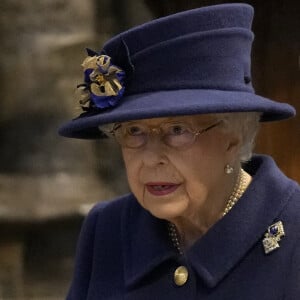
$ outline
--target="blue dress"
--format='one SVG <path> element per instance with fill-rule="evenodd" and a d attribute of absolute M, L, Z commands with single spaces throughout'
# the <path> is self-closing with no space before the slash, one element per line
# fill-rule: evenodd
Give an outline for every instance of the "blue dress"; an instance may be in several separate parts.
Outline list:
<path fill-rule="evenodd" d="M 155 218 L 141 207 L 132 194 L 127 195 L 109 202 L 97 204 L 91 211 L 84 222 L 79 239 L 74 276 L 67 298 L 69 300 L 99 300 L 103 299 L 152 300 L 182 299 L 187 300 L 199 299 L 220 300 L 300 300 L 300 189 L 298 184 L 285 176 L 269 156 L 256 156 L 243 168 L 253 176 L 252 182 L 242 197 L 228 214 L 220 220 L 183 255 L 178 253 L 169 238 L 166 221 Z M 285 235 L 278 243 L 279 247 L 267 254 L 264 250 L 263 241 L 269 226 L 279 221 L 283 224 Z M 181 286 L 177 286 L 174 281 L 174 272 L 180 266 L 185 266 L 188 271 L 188 280 Z"/>

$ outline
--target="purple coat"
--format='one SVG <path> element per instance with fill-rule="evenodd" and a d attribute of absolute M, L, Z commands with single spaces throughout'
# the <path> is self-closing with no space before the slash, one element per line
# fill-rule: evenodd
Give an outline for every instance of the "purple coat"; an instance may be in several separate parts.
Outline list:
<path fill-rule="evenodd" d="M 110 202 L 100 203 L 93 208 L 84 222 L 79 240 L 74 277 L 67 300 L 99 300 L 103 299 L 152 300 L 182 299 L 187 300 L 199 299 L 220 300 L 252 300 L 256 299 L 269 300 L 300 300 L 300 189 L 298 184 L 285 176 L 269 156 L 256 156 L 244 167 L 253 177 L 253 181 L 243 196 L 229 213 L 217 223 L 182 256 L 177 253 L 169 238 L 165 221 L 156 218 L 142 208 L 131 194 Z M 282 221 L 286 235 L 279 241 L 280 247 L 266 255 L 262 242 L 269 226 L 278 221 Z M 174 282 L 174 270 L 181 265 L 188 269 L 189 275 L 187 282 L 182 286 L 177 286 Z"/>

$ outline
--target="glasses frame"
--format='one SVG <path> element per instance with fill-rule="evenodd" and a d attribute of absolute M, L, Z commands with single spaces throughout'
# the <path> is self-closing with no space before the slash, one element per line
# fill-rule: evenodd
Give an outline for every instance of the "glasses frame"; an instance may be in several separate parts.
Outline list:
<path fill-rule="evenodd" d="M 122 143 L 120 139 L 117 138 L 116 132 L 122 125 L 122 123 L 115 123 L 112 129 L 108 130 L 103 130 L 105 134 L 110 135 L 108 136 L 113 136 L 119 145 L 125 148 L 136 149 L 138 149 L 144 147 L 148 142 L 148 137 L 153 133 L 158 135 L 162 132 L 161 127 L 162 126 L 149 127 L 149 131 L 147 133 L 147 138 L 146 138 L 144 143 L 139 146 L 135 147 L 129 146 L 125 143 Z M 161 140 L 162 140 L 164 144 L 171 148 L 180 149 L 185 149 L 191 146 L 195 143 L 197 137 L 210 130 L 220 125 L 223 121 L 224 120 L 220 120 L 204 128 L 199 130 L 194 130 L 190 132 L 193 134 L 193 140 L 188 144 L 182 147 L 178 147 L 170 145 L 169 144 L 165 142 L 164 136 L 162 136 Z M 172 124 L 172 122 L 169 123 Z M 173 123 L 176 124 L 176 122 Z M 180 124 L 180 122 L 177 123 Z"/>

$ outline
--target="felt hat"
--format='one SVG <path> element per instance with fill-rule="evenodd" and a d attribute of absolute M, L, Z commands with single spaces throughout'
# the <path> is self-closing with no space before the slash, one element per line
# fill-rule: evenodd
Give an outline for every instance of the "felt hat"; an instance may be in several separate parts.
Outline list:
<path fill-rule="evenodd" d="M 256 111 L 262 113 L 261 121 L 272 121 L 284 119 L 294 116 L 296 111 L 289 104 L 276 102 L 255 94 L 251 81 L 251 48 L 254 36 L 251 30 L 253 14 L 253 8 L 247 4 L 222 4 L 190 10 L 154 20 L 126 31 L 114 37 L 108 41 L 100 52 L 88 51 L 88 55 L 82 64 L 84 72 L 84 82 L 78 86 L 79 97 L 78 101 L 83 111 L 80 116 L 64 124 L 59 130 L 59 134 L 67 137 L 92 139 L 104 137 L 103 133 L 99 130 L 99 126 L 105 124 L 132 120 L 171 116 L 233 112 L 245 112 Z"/>

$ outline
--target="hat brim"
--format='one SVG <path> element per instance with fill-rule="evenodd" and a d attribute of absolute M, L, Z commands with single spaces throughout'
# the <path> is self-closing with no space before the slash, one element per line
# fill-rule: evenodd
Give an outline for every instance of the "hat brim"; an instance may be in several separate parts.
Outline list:
<path fill-rule="evenodd" d="M 66 137 L 85 139 L 95 139 L 104 137 L 103 133 L 98 129 L 98 126 L 111 123 L 133 120 L 173 116 L 217 113 L 240 112 L 262 112 L 261 122 L 282 120 L 295 116 L 295 109 L 287 103 L 276 102 L 252 93 L 244 92 L 217 90 L 193 90 L 185 89 L 183 90 L 177 90 L 161 91 L 125 96 L 116 106 L 106 110 L 94 112 L 83 113 L 77 118 L 64 124 L 59 130 L 59 134 Z"/>

